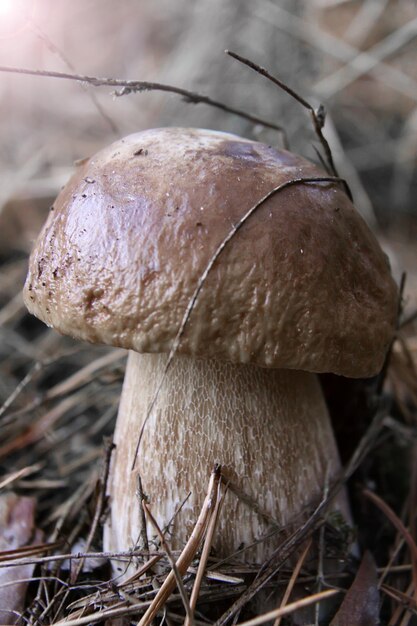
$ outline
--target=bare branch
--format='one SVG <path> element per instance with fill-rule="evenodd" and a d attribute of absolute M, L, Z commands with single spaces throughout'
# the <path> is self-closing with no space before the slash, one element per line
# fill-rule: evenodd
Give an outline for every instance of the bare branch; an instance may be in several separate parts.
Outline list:
<path fill-rule="evenodd" d="M 95 534 L 106 505 L 106 491 L 110 468 L 110 463 L 112 452 L 115 446 L 109 438 L 105 442 L 103 475 L 99 483 L 99 491 L 96 504 L 93 520 L 86 540 L 85 551 L 88 552 L 92 543 Z M 71 583 L 74 584 L 81 572 L 84 564 L 84 559 L 80 559 L 76 565 L 71 577 Z"/>
<path fill-rule="evenodd" d="M 287 605 L 263 614 L 245 622 L 241 622 L 239 626 L 258 626 L 267 622 L 275 618 L 280 618 L 290 614 L 300 609 L 322 601 L 341 592 L 340 590 L 327 590 L 301 599 Z"/>
<path fill-rule="evenodd" d="M 221 493 L 221 481 L 219 481 L 217 488 L 216 499 L 215 504 L 208 522 L 206 535 L 197 571 L 195 580 L 190 599 L 191 618 L 187 615 L 184 626 L 192 626 L 192 622 L 198 599 L 202 581 L 206 569 L 209 556 L 212 546 L 214 536 L 219 517 L 222 504 L 224 500 Z"/>
<path fill-rule="evenodd" d="M 221 467 L 216 465 L 211 475 L 206 498 L 192 533 L 181 554 L 176 563 L 177 572 L 180 576 L 184 575 L 196 554 L 204 535 L 209 520 L 212 514 L 216 499 L 216 495 L 221 476 Z M 176 582 L 176 578 L 173 570 L 171 570 L 148 609 L 139 622 L 138 626 L 148 626 L 160 610 L 172 592 L 175 587 Z"/>
<path fill-rule="evenodd" d="M 225 53 L 236 60 L 246 65 L 278 86 L 290 95 L 296 100 L 304 107 L 314 113 L 313 107 L 303 98 L 292 89 L 279 79 L 269 73 L 266 69 L 262 67 L 250 60 L 234 52 L 229 50 L 225 50 Z"/>
<path fill-rule="evenodd" d="M 115 93 L 116 96 L 122 96 L 134 93 L 140 93 L 150 91 L 158 91 L 174 93 L 180 96 L 187 102 L 194 104 L 205 104 L 247 120 L 254 124 L 259 124 L 267 128 L 277 131 L 283 136 L 284 132 L 282 127 L 278 125 L 215 100 L 207 96 L 181 88 L 160 83 L 142 81 L 95 77 L 84 75 L 61 72 L 38 70 L 32 70 L 25 68 L 20 68 L 4 66 L 0 66 L 0 72 L 62 79 L 76 81 L 96 87 L 101 87 L 105 86 L 114 87 L 118 89 Z"/>
<path fill-rule="evenodd" d="M 167 556 L 172 568 L 172 572 L 174 573 L 175 579 L 187 616 L 187 622 L 190 626 L 194 626 L 193 613 L 190 606 L 190 602 L 180 573 L 177 567 L 169 546 L 165 539 L 164 535 L 151 512 L 145 500 L 142 500 L 142 505 L 147 516 L 158 535 L 161 543 L 161 545 Z"/>
<path fill-rule="evenodd" d="M 264 68 L 260 66 L 248 59 L 232 51 L 226 50 L 226 54 L 237 60 L 248 67 L 269 80 L 286 92 L 310 112 L 315 132 L 324 150 L 329 171 L 335 176 L 339 176 L 334 163 L 332 153 L 329 145 L 322 132 L 325 121 L 325 110 L 322 104 L 316 111 L 310 103 L 303 98 L 295 91 L 279 79 L 271 74 Z M 347 193 L 351 198 L 351 195 L 346 184 Z"/>

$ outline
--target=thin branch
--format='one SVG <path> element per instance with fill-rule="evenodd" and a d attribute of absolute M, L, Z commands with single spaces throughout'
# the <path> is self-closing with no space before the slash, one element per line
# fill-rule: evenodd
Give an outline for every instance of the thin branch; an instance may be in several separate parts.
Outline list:
<path fill-rule="evenodd" d="M 158 535 L 161 543 L 161 545 L 167 556 L 174 574 L 176 582 L 187 616 L 187 624 L 194 626 L 193 613 L 190 606 L 190 602 L 180 573 L 178 569 L 169 547 L 165 539 L 164 535 L 151 512 L 145 500 L 142 500 L 142 507 L 151 523 Z"/>
<path fill-rule="evenodd" d="M 25 555 L 33 556 L 35 555 L 62 547 L 62 541 L 56 541 L 52 543 L 38 544 L 20 547 L 20 548 L 9 550 L 4 550 L 0 551 L 0 568 L 4 567 L 25 565 L 28 564 L 32 564 L 42 561 L 35 560 L 35 561 L 28 559 L 21 559 Z M 10 561 L 10 559 L 16 559 L 16 561 Z M 64 560 L 65 556 L 60 557 Z M 2 564 L 5 560 L 7 563 Z"/>
<path fill-rule="evenodd" d="M 124 606 L 101 610 L 101 609 L 97 612 L 74 619 L 66 619 L 54 622 L 54 626 L 86 626 L 93 623 L 116 617 L 123 618 L 137 614 L 142 610 L 150 606 L 151 601 L 144 601 L 130 606 Z"/>
<path fill-rule="evenodd" d="M 103 475 L 99 483 L 99 492 L 96 504 L 93 520 L 86 540 L 85 549 L 87 553 L 89 550 L 105 508 L 106 500 L 106 491 L 110 468 L 110 463 L 112 452 L 115 446 L 109 438 L 105 442 Z M 84 563 L 84 559 L 79 560 L 71 577 L 71 583 L 74 584 L 82 570 Z"/>
<path fill-rule="evenodd" d="M 351 159 L 347 154 L 331 115 L 326 115 L 326 135 L 332 147 L 332 151 L 336 165 L 340 170 L 340 175 L 348 181 L 354 197 L 356 207 L 372 229 L 375 229 L 378 223 L 376 217 L 372 202 L 357 170 Z"/>
<path fill-rule="evenodd" d="M 199 547 L 206 529 L 208 520 L 211 514 L 216 498 L 215 498 L 220 480 L 220 466 L 215 466 L 210 479 L 207 495 L 195 526 L 189 539 L 176 563 L 177 570 L 181 576 L 184 575 L 192 561 Z M 176 579 L 174 572 L 171 570 L 148 609 L 141 619 L 138 626 L 148 626 L 152 621 L 163 606 L 175 587 Z"/>
<path fill-rule="evenodd" d="M 166 524 L 163 530 L 164 533 L 170 532 L 170 529 L 177 517 L 180 513 L 186 503 L 191 496 L 192 492 L 190 490 L 177 508 L 176 509 L 173 514 L 169 520 Z"/>
<path fill-rule="evenodd" d="M 335 165 L 330 147 L 322 132 L 325 121 L 325 110 L 322 104 L 316 111 L 313 106 L 295 91 L 265 69 L 252 61 L 232 51 L 226 50 L 226 54 L 237 60 L 248 67 L 269 80 L 287 93 L 309 111 L 313 124 L 315 132 L 323 148 L 329 170 L 334 176 L 339 176 Z M 346 186 L 348 195 L 352 199 L 350 192 Z"/>
<path fill-rule="evenodd" d="M 67 395 L 75 390 L 84 386 L 101 373 L 101 370 L 108 368 L 118 361 L 126 357 L 127 353 L 122 349 L 118 349 L 110 352 L 92 361 L 77 371 L 76 373 L 69 376 L 63 381 L 56 384 L 45 393 L 44 399 L 49 401 L 58 397 Z"/>
<path fill-rule="evenodd" d="M 4 478 L 0 483 L 0 492 L 12 483 L 13 483 L 32 474 L 37 473 L 44 467 L 41 463 L 37 463 L 30 466 L 27 466 L 19 470 L 17 470 L 5 476 Z M 0 556 L 2 553 L 0 551 Z"/>
<path fill-rule="evenodd" d="M 24 554 L 24 549 L 22 548 L 18 551 L 0 552 L 0 568 L 18 567 L 24 565 L 32 564 L 36 565 L 69 560 L 89 559 L 100 558 L 112 560 L 121 560 L 130 561 L 132 557 L 162 557 L 161 553 L 157 551 L 131 550 L 117 552 L 115 551 L 66 553 L 36 558 L 22 558 L 17 555 L 15 558 L 13 555 L 18 552 Z M 34 554 L 61 547 L 62 542 L 54 542 L 56 543 L 42 545 L 36 548 L 32 548 Z M 27 546 L 26 552 L 30 551 L 31 546 Z"/>
<path fill-rule="evenodd" d="M 190 299 L 186 309 L 178 331 L 175 337 L 164 368 L 142 424 L 135 451 L 131 470 L 135 470 L 136 461 L 146 425 L 149 419 L 158 397 L 167 373 L 183 336 L 192 311 L 209 273 L 223 251 L 236 234 L 257 209 L 265 203 L 270 198 L 276 194 L 290 187 L 301 184 L 315 184 L 323 182 L 331 182 L 344 183 L 343 180 L 337 177 L 308 177 L 292 179 L 281 184 L 271 190 L 267 193 L 241 217 L 239 221 L 234 225 L 226 236 L 221 242 L 210 259 L 205 269 L 200 276 L 194 292 Z"/>
<path fill-rule="evenodd" d="M 291 88 L 282 81 L 276 77 L 270 74 L 266 69 L 262 67 L 250 60 L 234 52 L 229 50 L 225 50 L 225 53 L 236 60 L 237 60 L 248 67 L 269 80 L 279 87 L 300 103 L 303 107 L 307 109 L 311 112 L 314 111 L 313 107 L 301 96 Z"/>
<path fill-rule="evenodd" d="M 386 502 L 376 494 L 367 489 L 362 492 L 374 504 L 379 508 L 404 539 L 410 551 L 412 566 L 412 571 L 414 590 L 414 597 L 417 601 L 417 546 L 411 534 L 400 519 Z"/>
<path fill-rule="evenodd" d="M 324 575 L 324 566 L 323 559 L 324 561 L 325 543 L 325 527 L 323 523 L 319 531 L 317 562 L 318 571 L 317 572 L 317 591 L 321 593 L 323 585 L 325 576 Z M 324 489 L 324 497 L 326 500 L 328 496 L 329 486 L 329 466 L 326 472 L 326 477 Z M 315 605 L 315 619 L 314 626 L 318 626 L 319 622 L 319 605 Z"/>
<path fill-rule="evenodd" d="M 17 385 L 13 392 L 8 396 L 4 402 L 0 407 L 0 417 L 7 411 L 16 399 L 25 388 L 42 369 L 42 365 L 39 361 L 34 364 L 26 375 Z"/>
<path fill-rule="evenodd" d="M 228 490 L 234 494 L 238 500 L 240 500 L 244 503 L 265 521 L 269 525 L 273 526 L 277 530 L 283 530 L 283 525 L 265 511 L 259 504 L 256 498 L 250 496 L 246 493 L 236 484 L 229 478 L 223 477 L 223 481 Z"/>
<path fill-rule="evenodd" d="M 141 476 L 138 471 L 137 476 L 137 487 L 136 494 L 139 504 L 139 512 L 141 528 L 140 533 L 141 542 L 141 546 L 145 551 L 149 551 L 149 543 L 147 533 L 146 519 L 145 514 L 146 508 L 143 503 L 146 503 L 145 495 L 143 491 L 143 488 Z"/>
<path fill-rule="evenodd" d="M 191 614 L 193 618 L 197 603 L 203 578 L 206 568 L 219 516 L 223 500 L 221 492 L 221 481 L 219 481 L 216 497 L 216 501 L 209 520 L 208 522 L 206 535 L 200 559 L 194 584 L 191 595 L 190 602 Z M 183 626 L 192 626 L 191 619 L 187 616 Z"/>
<path fill-rule="evenodd" d="M 204 95 L 181 88 L 160 83 L 144 81 L 116 79 L 112 78 L 103 78 L 77 74 L 62 72 L 35 70 L 5 66 L 0 66 L 0 72 L 62 79 L 76 81 L 96 87 L 101 87 L 106 86 L 118 88 L 114 95 L 118 96 L 122 96 L 134 93 L 140 93 L 150 91 L 159 91 L 177 94 L 181 96 L 187 102 L 194 104 L 204 104 L 238 116 L 249 121 L 254 124 L 258 124 L 276 131 L 283 135 L 284 132 L 282 127 L 278 125 L 251 114 L 227 105 Z"/>
<path fill-rule="evenodd" d="M 279 608 L 282 609 L 287 605 L 289 599 L 304 562 L 312 544 L 311 538 L 307 543 L 295 566 L 283 597 Z M 277 616 L 273 626 L 280 626 L 281 622 L 282 614 Z"/>
<path fill-rule="evenodd" d="M 283 607 L 276 609 L 245 622 L 241 622 L 238 626 L 258 626 L 267 622 L 273 619 L 287 615 L 307 606 L 320 602 L 341 592 L 340 590 L 327 590 L 301 599 L 294 602 Z"/>

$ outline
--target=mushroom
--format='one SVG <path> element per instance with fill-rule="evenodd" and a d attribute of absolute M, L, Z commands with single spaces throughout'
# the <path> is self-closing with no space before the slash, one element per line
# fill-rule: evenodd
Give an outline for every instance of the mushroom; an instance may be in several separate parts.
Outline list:
<path fill-rule="evenodd" d="M 264 200 L 216 257 L 193 307 L 172 360 L 166 365 L 191 299 L 215 251 L 246 212 L 271 190 L 291 180 L 326 176 L 320 168 L 297 155 L 230 134 L 206 130 L 166 128 L 136 133 L 112 144 L 81 165 L 59 196 L 33 251 L 23 297 L 29 310 L 51 327 L 76 338 L 123 347 L 130 351 L 117 421 L 109 484 L 110 514 L 105 530 L 106 549 L 121 551 L 137 545 L 143 533 L 137 489 L 138 473 L 159 527 L 171 526 L 173 548 L 179 548 L 187 539 L 204 499 L 208 477 L 214 462 L 221 463 L 225 480 L 230 482 L 218 528 L 215 549 L 222 556 L 263 537 L 273 526 L 284 527 L 306 513 L 322 496 L 326 481 L 333 479 L 341 466 L 317 372 L 330 372 L 349 377 L 369 377 L 378 373 L 393 335 L 398 293 L 384 253 L 338 181 L 294 182 Z M 271 547 L 262 541 L 251 552 L 252 558 L 263 559 Z M 162 379 L 161 385 L 147 423 L 143 423 Z M 136 446 L 142 426 L 143 434 L 135 463 Z M 346 511 L 343 495 L 336 506 Z"/>

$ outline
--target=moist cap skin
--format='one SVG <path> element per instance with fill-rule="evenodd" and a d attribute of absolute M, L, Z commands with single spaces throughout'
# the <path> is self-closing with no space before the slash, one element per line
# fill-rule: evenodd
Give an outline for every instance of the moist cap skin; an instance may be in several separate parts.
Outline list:
<path fill-rule="evenodd" d="M 87 341 L 111 344 L 141 352 L 169 352 L 186 309 L 200 277 L 217 248 L 240 218 L 270 190 L 290 179 L 325 175 L 320 168 L 295 154 L 225 133 L 196 129 L 164 128 L 138 132 L 110 145 L 83 164 L 60 193 L 32 253 L 24 294 L 25 303 L 31 312 L 58 331 Z M 263 203 L 229 242 L 210 271 L 193 310 L 177 352 L 269 367 L 334 373 L 352 377 L 369 377 L 379 372 L 394 331 L 397 306 L 397 288 L 391 276 L 388 260 L 375 238 L 346 195 L 340 183 L 312 183 L 289 186 Z"/>

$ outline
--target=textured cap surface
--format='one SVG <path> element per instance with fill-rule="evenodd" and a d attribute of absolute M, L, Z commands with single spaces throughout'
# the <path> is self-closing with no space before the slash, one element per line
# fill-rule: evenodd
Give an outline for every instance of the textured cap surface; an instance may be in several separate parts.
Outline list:
<path fill-rule="evenodd" d="M 60 332 L 93 342 L 103 342 L 143 352 L 169 352 L 188 304 L 201 275 L 218 246 L 247 210 L 271 189 L 291 179 L 324 175 L 321 169 L 298 156 L 228 134 L 204 130 L 167 128 L 140 132 L 110 145 L 82 165 L 59 195 L 32 254 L 24 296 L 30 311 Z M 391 277 L 388 261 L 376 240 L 338 183 L 301 183 L 279 191 L 258 208 L 227 245 L 209 273 L 181 341 L 179 352 L 264 366 L 332 372 L 348 376 L 369 376 L 379 372 L 394 329 L 398 292 Z"/>

